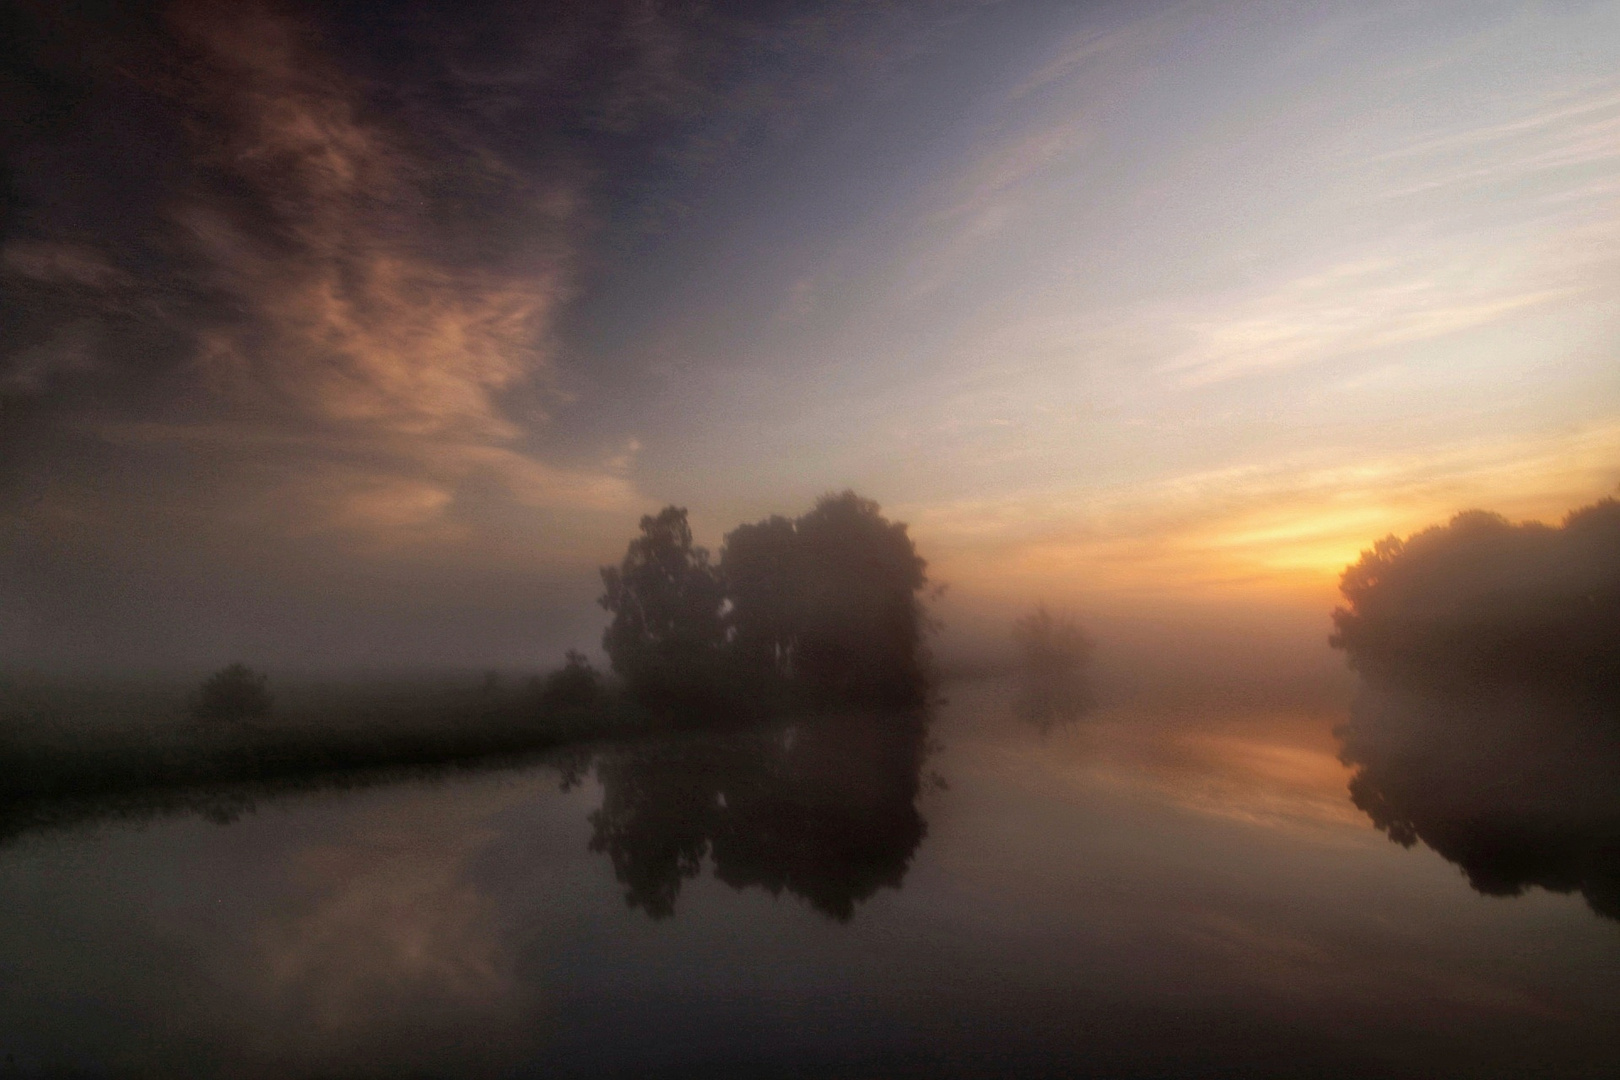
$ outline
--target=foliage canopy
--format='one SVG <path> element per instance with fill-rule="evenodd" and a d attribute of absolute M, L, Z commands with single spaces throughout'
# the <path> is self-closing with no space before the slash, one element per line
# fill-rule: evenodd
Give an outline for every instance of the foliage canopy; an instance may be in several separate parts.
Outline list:
<path fill-rule="evenodd" d="M 632 540 L 619 566 L 603 568 L 603 606 L 614 615 L 603 641 L 614 670 L 644 702 L 681 707 L 735 704 L 739 695 L 786 693 L 816 705 L 920 706 L 926 700 L 925 620 L 918 595 L 927 583 L 924 563 L 902 524 L 888 521 L 876 503 L 848 491 L 823 497 L 810 512 L 791 520 L 777 516 L 729 532 L 717 565 L 693 541 L 685 509 L 672 506 L 641 520 L 642 536 Z"/>

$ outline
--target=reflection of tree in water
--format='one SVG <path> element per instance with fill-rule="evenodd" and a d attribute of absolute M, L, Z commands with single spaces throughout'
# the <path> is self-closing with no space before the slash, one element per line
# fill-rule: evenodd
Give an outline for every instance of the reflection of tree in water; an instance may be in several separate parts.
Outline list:
<path fill-rule="evenodd" d="M 916 805 L 926 749 L 926 719 L 916 713 L 818 717 L 791 724 L 724 732 L 693 733 L 606 751 L 597 759 L 597 774 L 604 788 L 602 807 L 592 815 L 592 850 L 608 853 L 629 902 L 656 917 L 671 915 L 684 880 L 698 875 L 707 856 L 718 879 L 738 889 L 757 885 L 776 895 L 785 890 L 805 899 L 816 909 L 841 922 L 852 917 L 855 905 L 885 887 L 898 888 L 927 827 Z"/>
<path fill-rule="evenodd" d="M 1407 690 L 1382 685 L 1364 691 L 1345 730 L 1342 760 L 1359 768 L 1351 782 L 1352 800 L 1392 839 L 1408 847 L 1420 840 L 1463 869 L 1476 890 L 1489 895 L 1517 895 L 1533 885 L 1557 892 L 1580 891 L 1597 913 L 1620 919 L 1620 749 L 1614 701 L 1587 697 L 1570 698 L 1484 686 L 1472 692 Z"/>
<path fill-rule="evenodd" d="M 1492 515 L 1472 513 L 1404 541 L 1386 540 L 1347 571 L 1343 588 L 1351 605 L 1336 613 L 1335 644 L 1345 648 L 1365 683 L 1348 725 L 1340 731 L 1344 760 L 1358 769 L 1351 783 L 1352 798 L 1390 838 L 1408 847 L 1420 840 L 1463 869 L 1476 889 L 1490 895 L 1517 895 L 1532 885 L 1559 892 L 1581 891 L 1595 912 L 1620 920 L 1620 649 L 1620 504 L 1607 501 L 1571 514 L 1562 527 L 1514 526 Z"/>
<path fill-rule="evenodd" d="M 619 565 L 603 568 L 603 605 L 613 616 L 602 642 L 627 697 L 665 737 L 603 750 L 595 761 L 605 797 L 593 820 L 592 849 L 609 854 L 629 902 L 657 918 L 671 914 L 683 883 L 711 860 L 717 878 L 739 889 L 750 886 L 795 893 L 832 918 L 848 920 L 857 904 L 885 886 L 898 888 L 926 827 L 916 806 L 930 688 L 921 598 L 928 578 L 904 525 L 884 519 L 877 504 L 847 491 L 821 498 L 809 512 L 793 520 L 777 516 L 729 532 L 718 562 L 694 544 L 685 510 L 674 506 L 645 519 Z"/>

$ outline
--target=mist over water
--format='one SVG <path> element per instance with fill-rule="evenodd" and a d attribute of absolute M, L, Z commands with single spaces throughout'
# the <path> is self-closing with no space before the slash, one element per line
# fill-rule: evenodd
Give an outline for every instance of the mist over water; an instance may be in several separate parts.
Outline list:
<path fill-rule="evenodd" d="M 0 925 L 8 1063 L 34 1073 L 563 1075 L 649 1073 L 1022 1075 L 1515 1076 L 1535 1067 L 1580 1076 L 1620 1054 L 1614 965 L 1620 961 L 1620 730 L 1612 675 L 1620 656 L 1620 503 L 1600 502 L 1549 528 L 1476 512 L 1371 549 L 1345 573 L 1331 641 L 1223 640 L 1190 627 L 1107 640 L 1108 625 L 1038 603 L 1008 625 L 1002 647 L 937 656 L 926 565 L 907 529 L 847 491 L 730 533 L 716 557 L 696 543 L 681 507 L 645 516 L 620 561 L 602 568 L 605 670 L 577 651 L 548 673 L 299 682 L 232 663 L 193 685 L 14 678 L 5 687 L 0 879 L 17 898 Z M 108 1018 L 88 1040 L 75 1018 L 87 1007 Z"/>
<path fill-rule="evenodd" d="M 737 731 L 675 733 L 577 752 L 522 768 L 303 795 L 260 791 L 228 825 L 183 815 L 22 835 L 0 850 L 0 875 L 13 899 L 0 938 L 7 961 L 6 1036 L 21 1064 L 292 1075 L 421 1069 L 452 1075 L 699 1073 L 717 1066 L 774 1076 L 872 1069 L 1192 1075 L 1226 1067 L 1266 1075 L 1509 1075 L 1540 1065 L 1574 1073 L 1613 1054 L 1615 930 L 1578 899 L 1537 891 L 1513 900 L 1481 898 L 1445 859 L 1388 843 L 1350 801 L 1331 728 L 1347 716 L 1343 695 L 1277 704 L 1227 691 L 1103 703 L 1080 720 L 1041 731 L 1018 714 L 1016 679 L 948 685 L 924 752 L 916 734 L 859 715 Z M 108 1022 L 90 1034 L 67 1019 L 88 991 Z M 1501 943 L 1535 940 L 1532 958 Z"/>
<path fill-rule="evenodd" d="M 920 708 L 831 707 L 827 686 L 867 692 L 821 665 L 809 698 L 794 689 L 795 607 L 778 608 L 782 647 L 702 658 L 719 687 L 635 665 L 689 653 L 718 594 L 685 611 L 696 623 L 617 637 L 637 658 L 616 685 L 578 656 L 546 679 L 517 684 L 499 675 L 414 683 L 406 694 L 277 686 L 268 716 L 221 718 L 223 685 L 257 710 L 261 683 L 230 668 L 190 695 L 147 691 L 241 750 L 243 775 L 184 775 L 15 801 L 22 757 L 10 757 L 13 801 L 0 867 L 12 903 L 0 928 L 7 978 L 0 1034 L 21 1071 L 503 1075 L 748 1074 L 1110 1075 L 1435 1076 L 1597 1075 L 1616 1054 L 1616 728 L 1603 636 L 1613 547 L 1592 539 L 1593 564 L 1564 553 L 1502 578 L 1497 558 L 1516 545 L 1586 543 L 1571 530 L 1611 527 L 1608 503 L 1545 532 L 1474 518 L 1370 552 L 1348 575 L 1337 635 L 1359 674 L 1265 656 L 1211 670 L 1173 650 L 1155 662 L 1109 646 L 1068 614 L 1036 607 L 1008 631 L 1010 647 L 977 674 L 936 675 Z M 314 733 L 273 735 L 275 710 L 307 709 L 324 702 Z M 652 524 L 645 533 L 694 574 L 711 564 Z M 109 1019 L 88 1034 L 73 1017 L 88 1006 Z M 1587 643 L 1572 666 L 1556 663 L 1570 641 Z M 127 685 L 101 696 L 137 708 Z"/>
<path fill-rule="evenodd" d="M 0 1076 L 399 1077 L 1605 1077 L 1620 1063 L 1620 630 L 1620 230 L 1620 9 L 1613 5 L 1112 3 L 600 0 L 137 0 L 65 4 L 19 0 L 0 11 Z"/>

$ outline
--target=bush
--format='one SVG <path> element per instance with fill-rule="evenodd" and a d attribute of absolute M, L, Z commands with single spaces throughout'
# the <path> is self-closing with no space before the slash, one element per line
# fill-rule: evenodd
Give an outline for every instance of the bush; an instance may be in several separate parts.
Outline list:
<path fill-rule="evenodd" d="M 1333 645 L 1346 651 L 1353 667 L 1363 675 L 1423 682 L 1538 682 L 1605 688 L 1620 685 L 1620 502 L 1606 500 L 1570 513 L 1562 525 L 1514 524 L 1494 514 L 1473 510 L 1405 539 L 1386 537 L 1345 571 L 1340 588 L 1348 603 L 1334 612 Z"/>
<path fill-rule="evenodd" d="M 194 704 L 193 713 L 199 720 L 214 721 L 238 721 L 258 719 L 268 715 L 273 699 L 267 688 L 268 677 L 240 663 L 235 663 L 211 675 L 201 686 Z"/>
<path fill-rule="evenodd" d="M 600 705 L 606 692 L 600 675 L 590 664 L 584 655 L 575 650 L 569 650 L 563 667 L 548 674 L 539 684 L 539 696 L 542 713 L 548 716 L 563 712 L 588 710 Z"/>

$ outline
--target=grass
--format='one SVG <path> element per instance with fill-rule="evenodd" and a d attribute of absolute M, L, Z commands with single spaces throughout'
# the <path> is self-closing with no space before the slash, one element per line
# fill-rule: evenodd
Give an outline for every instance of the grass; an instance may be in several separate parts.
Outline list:
<path fill-rule="evenodd" d="M 646 717 L 605 693 L 589 704 L 548 705 L 542 687 L 534 682 L 508 687 L 467 678 L 419 678 L 347 683 L 308 683 L 277 688 L 275 706 L 265 718 L 254 720 L 197 719 L 190 685 L 154 682 L 78 682 L 12 679 L 0 684 L 0 843 L 32 830 L 101 817 L 126 817 L 187 810 L 228 821 L 262 795 L 320 788 L 361 786 L 464 769 L 522 764 L 550 751 L 646 728 Z"/>

